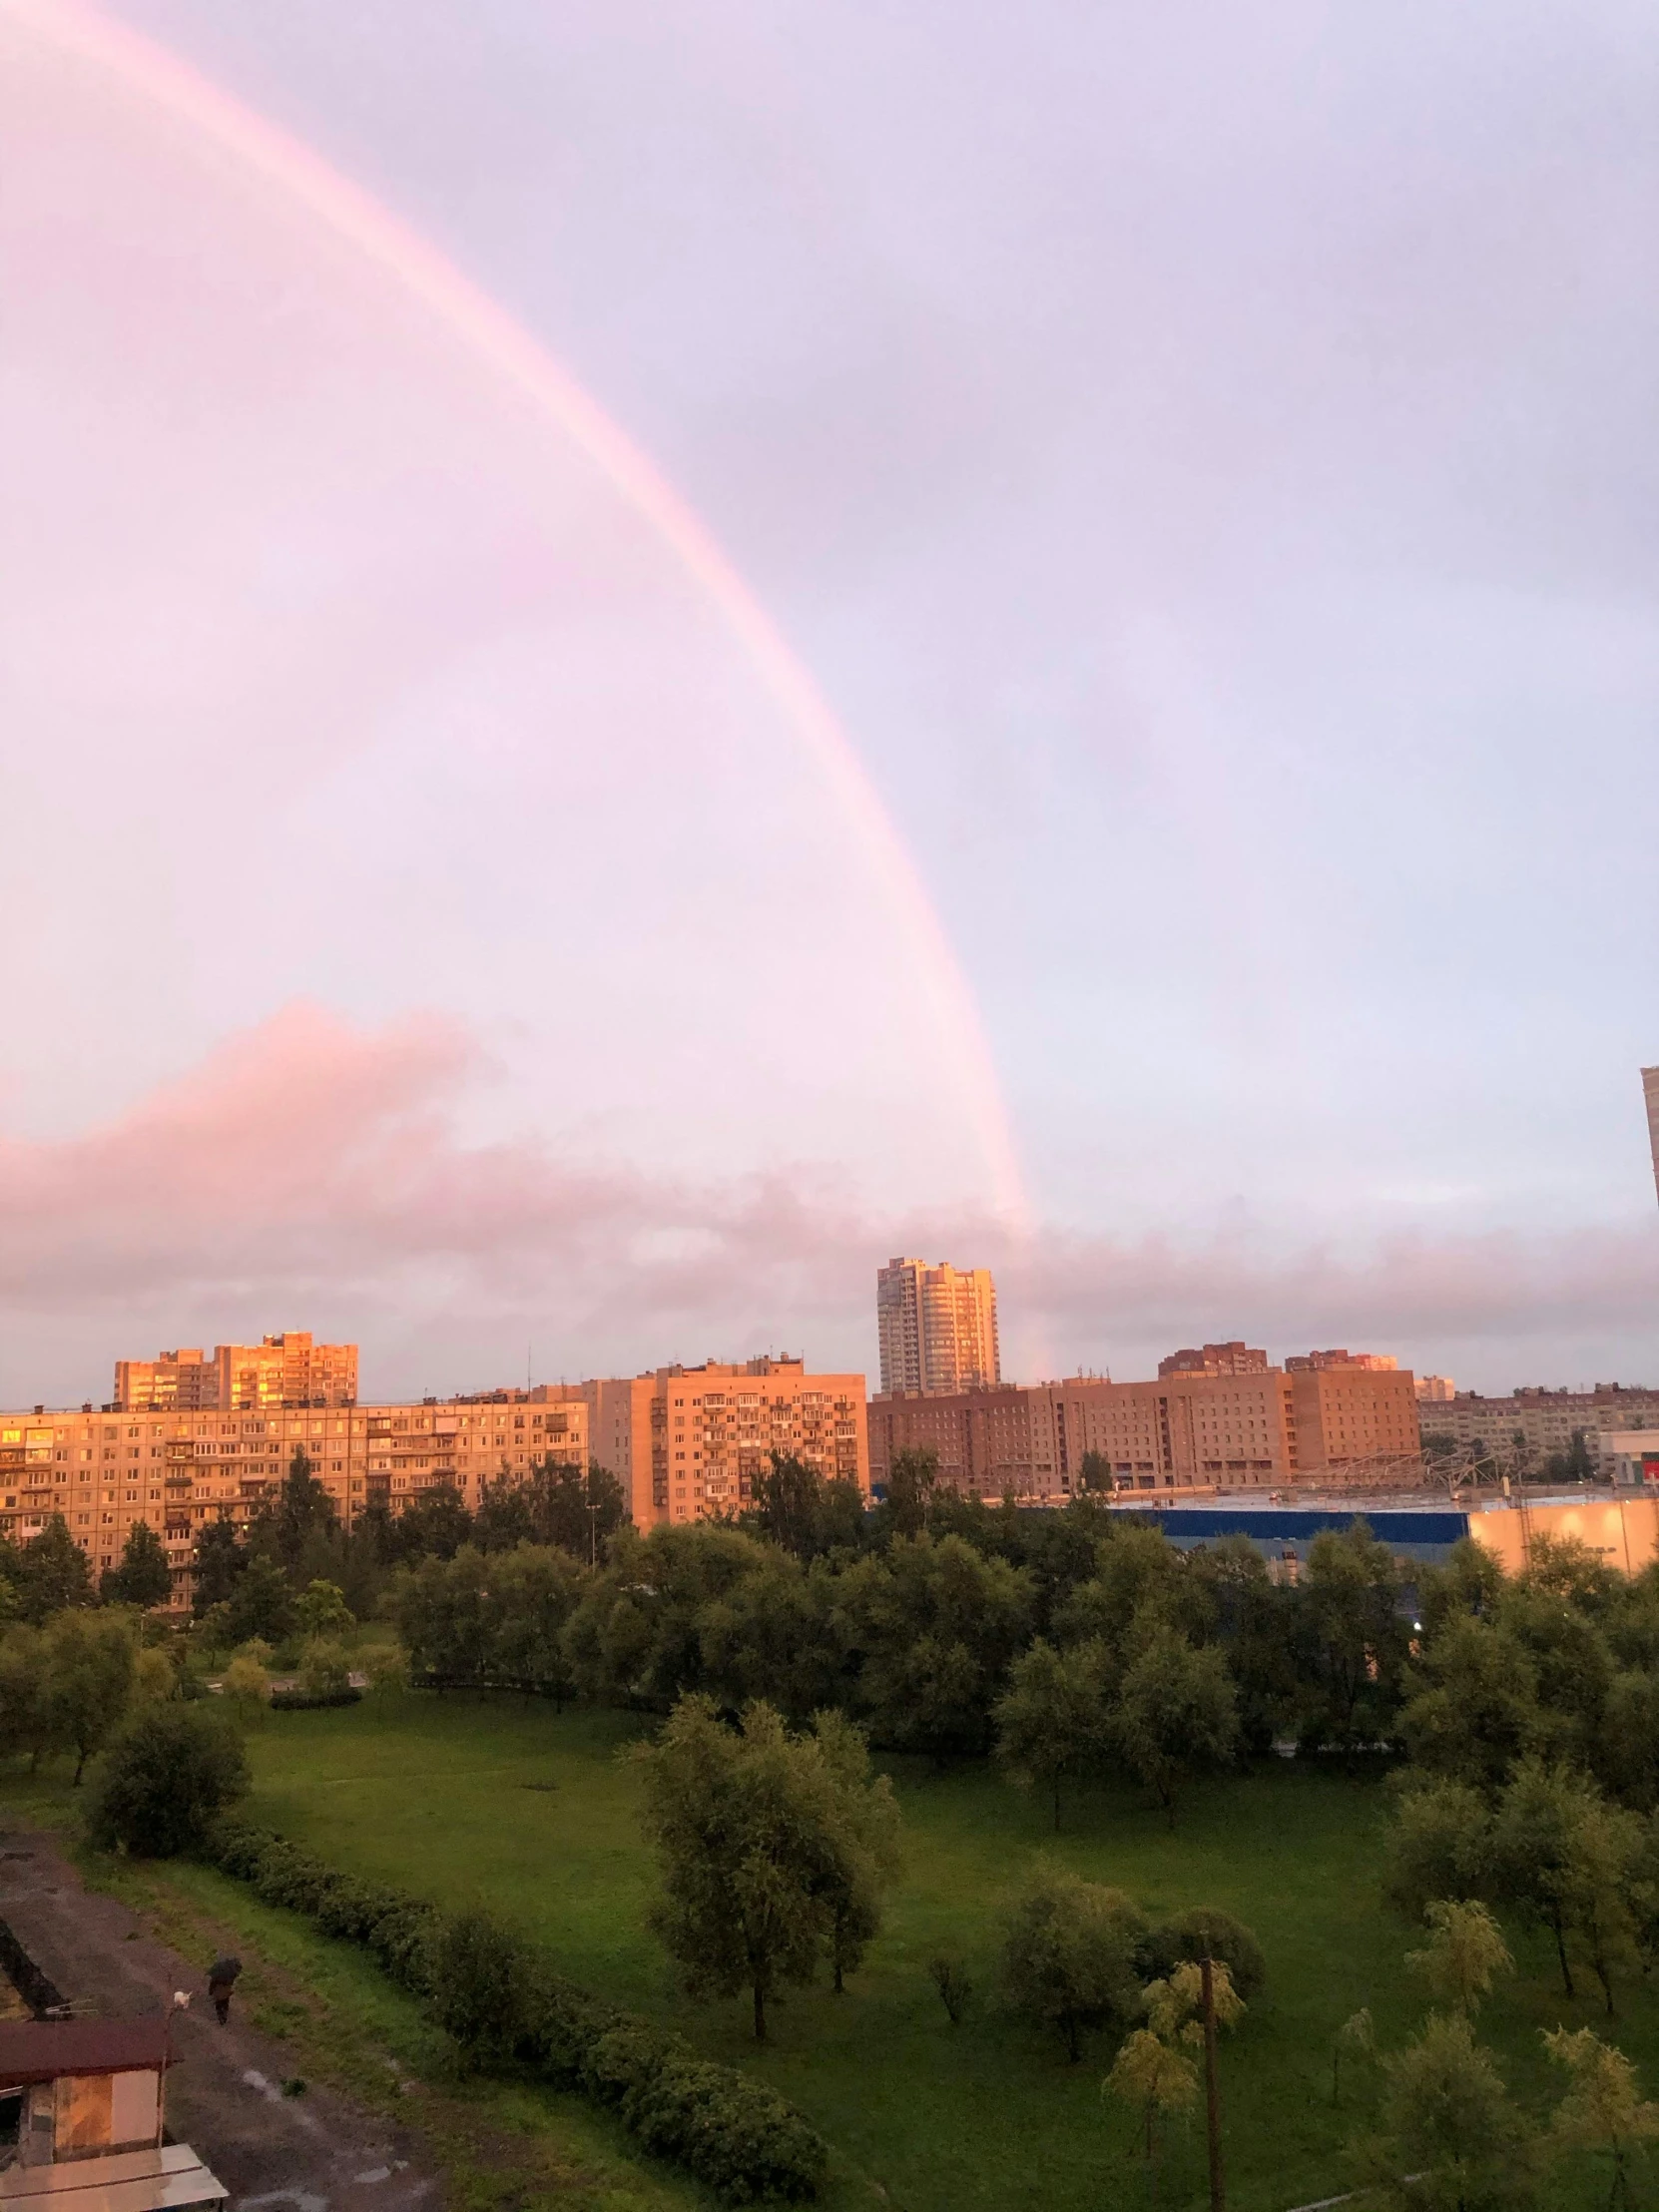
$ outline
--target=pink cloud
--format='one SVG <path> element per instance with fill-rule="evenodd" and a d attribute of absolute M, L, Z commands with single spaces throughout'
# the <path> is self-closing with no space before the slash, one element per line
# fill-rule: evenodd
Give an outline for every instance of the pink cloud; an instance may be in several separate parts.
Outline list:
<path fill-rule="evenodd" d="M 1036 1363 L 1058 1368 L 1115 1361 L 1120 1374 L 1140 1373 L 1157 1348 L 1240 1333 L 1279 1352 L 1319 1344 L 1422 1348 L 1418 1366 L 1446 1364 L 1471 1343 L 1532 1347 L 1627 1337 L 1659 1304 L 1659 1250 L 1645 1229 L 1592 1226 L 1557 1235 L 1398 1239 L 1359 1254 L 1319 1247 L 1275 1252 L 1238 1234 L 1200 1246 L 1043 1231 L 1017 1244 L 990 1218 L 872 1220 L 833 1177 L 809 1167 L 700 1185 L 563 1155 L 534 1135 L 477 1144 L 461 1134 L 460 1107 L 492 1069 L 464 1026 L 426 1014 L 363 1030 L 314 1005 L 296 1004 L 241 1035 L 110 1123 L 63 1141 L 0 1140 L 0 1307 L 71 1321 L 126 1311 L 258 1303 L 276 1312 L 359 1310 L 395 1333 L 412 1316 L 450 1315 L 462 1333 L 527 1312 L 554 1319 L 574 1346 L 626 1347 L 620 1366 L 804 1339 L 863 1361 L 875 1265 L 900 1248 L 987 1262 L 998 1270 L 1006 1336 L 1057 1348 Z"/>

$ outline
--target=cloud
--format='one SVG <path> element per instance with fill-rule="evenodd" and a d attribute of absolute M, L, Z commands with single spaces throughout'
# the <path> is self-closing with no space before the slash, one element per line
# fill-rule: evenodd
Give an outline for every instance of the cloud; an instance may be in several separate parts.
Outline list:
<path fill-rule="evenodd" d="M 1551 1236 L 1406 1237 L 1348 1253 L 1334 1246 L 1284 1249 L 1245 1229 L 1205 1243 L 1079 1235 L 1052 1228 L 1017 1241 L 992 1217 L 872 1218 L 840 1178 L 812 1164 L 703 1184 L 562 1154 L 533 1133 L 479 1144 L 462 1134 L 464 1104 L 493 1075 L 489 1057 L 464 1026 L 427 1014 L 362 1029 L 313 1004 L 296 1004 L 231 1040 L 114 1121 L 63 1141 L 0 1140 L 0 1307 L 100 1341 L 100 1366 L 134 1312 L 356 1314 L 393 1344 L 411 1332 L 467 1346 L 520 1341 L 522 1316 L 553 1322 L 577 1364 L 628 1371 L 657 1361 L 808 1341 L 821 1358 L 866 1365 L 873 1269 L 901 1249 L 995 1268 L 1011 1370 L 1056 1372 L 1108 1364 L 1129 1377 L 1178 1344 L 1241 1335 L 1281 1353 L 1318 1344 L 1416 1351 L 1416 1365 L 1443 1368 L 1480 1346 L 1513 1360 L 1542 1360 L 1550 1349 L 1627 1341 L 1659 1308 L 1659 1248 L 1645 1230 L 1596 1226 Z"/>

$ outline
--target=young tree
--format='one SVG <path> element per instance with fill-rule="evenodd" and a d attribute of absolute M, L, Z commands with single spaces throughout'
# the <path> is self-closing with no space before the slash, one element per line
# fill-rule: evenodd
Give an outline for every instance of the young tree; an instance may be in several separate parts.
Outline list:
<path fill-rule="evenodd" d="M 85 1554 L 75 1542 L 62 1513 L 54 1513 L 41 1533 L 22 1547 L 19 1588 L 19 1610 L 24 1621 L 39 1627 L 62 1610 L 89 1604 L 93 1596 L 92 1570 Z"/>
<path fill-rule="evenodd" d="M 131 1618 L 124 1613 L 77 1610 L 56 1615 L 45 1632 L 43 1655 L 53 1735 L 77 1754 L 74 1785 L 81 1785 L 86 1763 L 121 1726 L 134 1694 L 137 1638 Z"/>
<path fill-rule="evenodd" d="M 1036 2025 L 1058 2030 L 1074 2063 L 1080 2056 L 1083 2030 L 1101 2021 L 1132 2019 L 1140 2003 L 1140 1986 L 1135 1970 L 1136 1945 L 1145 1932 L 1145 1919 L 1123 1892 L 1083 1881 L 1053 1867 L 1041 1866 L 1013 1906 L 1006 1931 L 1002 1966 L 1003 1993 L 1011 2009 Z"/>
<path fill-rule="evenodd" d="M 283 1642 L 292 1631 L 294 1620 L 293 1596 L 286 1576 L 274 1559 L 257 1554 L 238 1579 L 225 1616 L 228 1641 L 238 1645 L 258 1638 L 274 1644 Z"/>
<path fill-rule="evenodd" d="M 293 1607 L 297 1632 L 305 1639 L 334 1638 L 349 1634 L 355 1627 L 355 1620 L 338 1585 L 323 1579 L 314 1579 L 299 1596 Z"/>
<path fill-rule="evenodd" d="M 1405 1962 L 1425 1978 L 1433 2001 L 1450 2006 L 1472 2019 L 1497 1974 L 1513 1971 L 1513 1959 L 1487 1907 L 1475 1901 L 1438 1900 L 1427 1905 L 1424 1916 L 1431 1937 L 1421 1950 L 1408 1953 Z"/>
<path fill-rule="evenodd" d="M 1112 1731 L 1125 1764 L 1154 1791 L 1173 1829 L 1178 1791 L 1195 1772 L 1230 1765 L 1237 1756 L 1239 1737 L 1235 1689 L 1222 1651 L 1214 1646 L 1197 1648 L 1180 1632 L 1154 1617 L 1123 1679 Z"/>
<path fill-rule="evenodd" d="M 1376 2040 L 1373 2016 L 1369 2007 L 1362 2007 L 1339 2027 L 1333 2045 L 1332 2075 L 1333 2087 L 1332 2101 L 1334 2106 L 1340 2104 L 1342 2067 L 1345 2057 L 1351 2062 L 1367 2063 L 1376 2060 Z"/>
<path fill-rule="evenodd" d="M 305 1643 L 300 1651 L 299 1678 L 301 1687 L 307 1696 L 320 1699 L 340 1696 L 349 1689 L 349 1659 L 343 1646 L 336 1639 L 314 1638 Z"/>
<path fill-rule="evenodd" d="M 245 1797 L 250 1781 L 241 1742 L 232 1717 L 206 1704 L 173 1702 L 142 1707 L 112 1746 L 93 1796 L 89 1825 L 94 1842 L 104 1849 L 123 1849 L 139 1857 L 168 1858 L 192 1848 L 202 1840 L 219 1814 Z"/>
<path fill-rule="evenodd" d="M 1636 1817 L 1608 1806 L 1591 1783 L 1529 1759 L 1522 1762 L 1499 1800 L 1493 1826 L 1494 1893 L 1553 1935 L 1566 1994 L 1575 1994 L 1568 1945 L 1584 1954 L 1602 1984 L 1607 2010 L 1613 2007 L 1612 1975 L 1634 1963 L 1636 1929 L 1631 1897 L 1643 1846 L 1643 1829 Z"/>
<path fill-rule="evenodd" d="M 973 1991 L 973 1982 L 958 1958 L 941 1953 L 929 1961 L 928 1972 L 953 2027 L 960 2024 Z"/>
<path fill-rule="evenodd" d="M 242 1726 L 251 1726 L 263 1719 L 271 1697 L 271 1684 L 268 1670 L 261 1660 L 250 1653 L 242 1653 L 233 1658 L 224 1674 L 221 1693 L 227 1709 L 234 1712 Z"/>
<path fill-rule="evenodd" d="M 1039 1637 L 1012 1666 L 1008 1688 L 994 1708 L 997 1758 L 1019 1785 L 1051 1792 L 1054 1830 L 1059 1832 L 1062 1780 L 1085 1776 L 1106 1764 L 1112 1741 L 1108 1686 L 1110 1662 L 1104 1645 L 1096 1640 L 1061 1651 Z"/>
<path fill-rule="evenodd" d="M 710 1699 L 693 1695 L 680 1700 L 656 1743 L 633 1754 L 643 1769 L 646 1831 L 656 1846 L 664 1887 L 650 1924 L 676 1961 L 691 1994 L 728 1996 L 750 1990 L 756 2040 L 766 2039 L 766 2002 L 784 1986 L 809 1983 L 834 1943 L 837 1903 L 851 1880 L 845 1861 L 862 1848 L 857 1817 L 848 1817 L 843 1783 L 819 1739 L 790 1736 L 778 1712 L 760 1704 L 747 1708 L 740 1731 L 726 1729 Z"/>
<path fill-rule="evenodd" d="M 104 1602 L 132 1605 L 148 1611 L 167 1603 L 171 1596 L 172 1576 L 165 1547 L 150 1523 L 142 1520 L 133 1526 L 126 1541 L 120 1566 L 105 1571 L 100 1582 L 100 1597 Z"/>
<path fill-rule="evenodd" d="M 879 1932 L 883 1895 L 898 1870 L 899 1815 L 888 1778 L 873 1776 L 865 1734 L 841 1713 L 828 1709 L 815 1715 L 813 1734 L 832 1781 L 839 1832 L 828 1872 L 828 1892 L 831 1914 L 830 1959 L 834 1992 L 842 1992 L 845 1975 L 860 1966 L 866 1945 Z"/>
<path fill-rule="evenodd" d="M 1359 2175 L 1384 2204 L 1422 2212 L 1515 2212 L 1534 2201 L 1535 2147 L 1489 2052 L 1475 2042 L 1468 2020 L 1461 2013 L 1433 2013 L 1416 2039 L 1398 2053 L 1382 2061 L 1384 2080 L 1381 2133 L 1354 2148 Z"/>
<path fill-rule="evenodd" d="M 1197 2063 L 1184 2049 L 1161 2038 L 1149 2028 L 1137 2028 L 1126 2037 L 1101 2088 L 1139 2110 L 1144 2123 L 1144 2154 L 1149 2172 L 1155 2168 L 1160 2147 L 1157 2126 L 1160 2117 L 1190 2108 L 1198 2099 L 1199 2081 Z"/>
<path fill-rule="evenodd" d="M 1608 2210 L 1633 2205 L 1628 2170 L 1632 2151 L 1659 2137 L 1659 2105 L 1641 2099 L 1634 2066 L 1621 2051 L 1600 2041 L 1588 2028 L 1574 2032 L 1563 2028 L 1542 2033 L 1549 2056 L 1568 2070 L 1570 2086 L 1552 2117 L 1550 2131 L 1554 2143 L 1564 2152 L 1606 2157 L 1613 2168 Z"/>

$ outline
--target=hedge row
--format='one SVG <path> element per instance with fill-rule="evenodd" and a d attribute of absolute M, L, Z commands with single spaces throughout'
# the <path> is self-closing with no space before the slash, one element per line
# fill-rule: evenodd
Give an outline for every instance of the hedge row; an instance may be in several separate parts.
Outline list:
<path fill-rule="evenodd" d="M 348 1687 L 340 1690 L 316 1692 L 299 1689 L 278 1689 L 272 1692 L 270 1702 L 273 1709 L 282 1711 L 316 1710 L 349 1706 L 360 1701 L 363 1693 L 359 1689 Z"/>
<path fill-rule="evenodd" d="M 828 2145 L 787 2100 L 739 2070 L 704 2058 L 685 2042 L 640 2016 L 592 1996 L 557 1974 L 544 1954 L 480 1912 L 447 1916 L 391 1887 L 343 1875 L 272 1832 L 234 1822 L 218 1829 L 206 1853 L 212 1864 L 251 1885 L 264 1902 L 304 1914 L 326 1935 L 362 1943 L 397 1982 L 424 2002 L 473 2064 L 483 2068 L 525 2067 L 561 2087 L 575 2088 L 613 2109 L 648 2151 L 681 2164 L 732 2204 L 816 2197 L 828 2168 Z"/>

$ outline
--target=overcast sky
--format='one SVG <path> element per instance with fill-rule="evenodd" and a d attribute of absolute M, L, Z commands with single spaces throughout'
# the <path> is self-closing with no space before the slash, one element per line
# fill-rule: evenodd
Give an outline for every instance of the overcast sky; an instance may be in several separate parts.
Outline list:
<path fill-rule="evenodd" d="M 998 1266 L 1007 1367 L 1142 1374 L 1173 1345 L 1235 1334 L 1284 1352 L 1346 1341 L 1481 1386 L 1659 1378 L 1659 1229 L 1637 1069 L 1659 1059 L 1658 16 L 1630 0 L 1525 5 L 818 6 L 124 0 L 119 17 L 316 153 L 441 252 L 552 352 L 700 516 L 830 704 L 887 813 L 976 1003 L 1028 1193 L 1011 1209 L 931 953 L 860 825 L 684 567 L 594 465 L 335 237 L 123 80 L 37 36 L 49 1 L 0 12 L 5 451 L 0 975 L 0 1401 L 103 1395 L 111 1358 L 285 1326 L 361 1337 L 365 1391 L 444 1388 L 782 1347 L 872 1365 L 874 1266 L 900 1249 Z"/>

